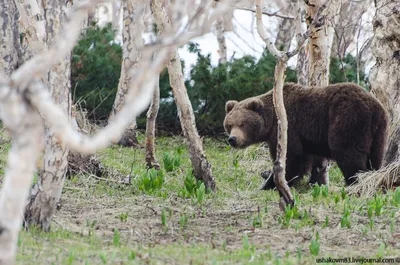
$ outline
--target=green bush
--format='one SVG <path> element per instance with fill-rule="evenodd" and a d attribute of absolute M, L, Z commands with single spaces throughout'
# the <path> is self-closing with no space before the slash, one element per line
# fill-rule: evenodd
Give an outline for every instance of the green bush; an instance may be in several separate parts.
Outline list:
<path fill-rule="evenodd" d="M 82 34 L 78 43 L 72 51 L 71 68 L 71 73 L 72 95 L 74 103 L 80 102 L 82 107 L 86 108 L 89 114 L 89 118 L 93 120 L 102 120 L 107 119 L 111 111 L 117 90 L 121 67 L 122 49 L 120 45 L 113 42 L 115 38 L 115 33 L 110 24 L 101 29 L 95 26 L 90 27 Z"/>

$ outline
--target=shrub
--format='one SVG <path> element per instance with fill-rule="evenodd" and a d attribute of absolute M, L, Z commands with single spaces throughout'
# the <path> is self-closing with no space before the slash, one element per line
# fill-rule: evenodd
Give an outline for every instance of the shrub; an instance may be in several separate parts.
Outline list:
<path fill-rule="evenodd" d="M 86 29 L 72 52 L 71 67 L 71 75 L 72 95 L 74 103 L 81 102 L 82 107 L 86 108 L 89 114 L 89 118 L 93 120 L 101 120 L 107 119 L 111 111 L 115 96 L 117 91 L 121 68 L 122 54 L 122 49 L 120 45 L 113 42 L 115 37 L 115 33 L 110 24 L 101 29 L 96 26 L 92 26 Z"/>

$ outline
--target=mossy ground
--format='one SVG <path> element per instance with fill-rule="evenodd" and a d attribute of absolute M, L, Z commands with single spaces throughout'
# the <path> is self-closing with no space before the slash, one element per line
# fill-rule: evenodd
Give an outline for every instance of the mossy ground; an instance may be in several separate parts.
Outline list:
<path fill-rule="evenodd" d="M 335 166 L 330 167 L 330 188 L 310 187 L 305 179 L 296 188 L 297 207 L 284 213 L 279 210 L 277 191 L 259 191 L 262 184 L 260 172 L 271 167 L 267 149 L 261 145 L 241 150 L 230 149 L 225 143 L 207 138 L 203 139 L 207 157 L 211 163 L 218 189 L 216 193 L 203 193 L 199 185 L 191 185 L 191 165 L 182 137 L 157 138 L 157 156 L 163 171 L 162 175 L 147 176 L 144 160 L 144 150 L 124 148 L 115 146 L 98 153 L 98 157 L 110 171 L 122 173 L 103 177 L 108 180 L 100 180 L 87 174 L 78 175 L 66 180 L 60 207 L 57 211 L 49 234 L 32 229 L 20 233 L 18 256 L 18 264 L 315 264 L 317 258 L 338 258 L 353 257 L 378 258 L 400 257 L 400 190 L 378 195 L 374 198 L 348 197 L 344 190 L 344 182 L 340 172 Z M 121 176 L 131 175 L 131 185 L 118 183 Z M 171 159 L 177 161 L 166 171 Z M 6 146 L 1 157 L 4 166 Z M 144 184 L 146 178 L 152 178 L 151 183 Z M 138 138 L 143 142 L 143 135 Z"/>

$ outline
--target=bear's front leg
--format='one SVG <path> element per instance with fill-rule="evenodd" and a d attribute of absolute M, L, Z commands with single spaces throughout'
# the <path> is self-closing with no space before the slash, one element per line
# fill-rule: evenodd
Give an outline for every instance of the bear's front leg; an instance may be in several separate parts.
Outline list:
<path fill-rule="evenodd" d="M 310 180 L 309 182 L 310 184 L 327 185 L 329 184 L 329 164 L 328 160 L 322 157 L 317 156 L 313 156 L 313 160 L 312 169 Z"/>
<path fill-rule="evenodd" d="M 261 188 L 261 190 L 265 190 L 274 189 L 276 187 L 274 182 L 273 177 L 274 175 L 272 170 L 269 170 L 261 172 L 261 177 L 266 180 Z"/>

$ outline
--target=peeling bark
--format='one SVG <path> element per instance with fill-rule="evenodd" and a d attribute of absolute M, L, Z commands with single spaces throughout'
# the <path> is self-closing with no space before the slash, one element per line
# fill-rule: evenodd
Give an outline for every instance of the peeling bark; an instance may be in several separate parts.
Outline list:
<path fill-rule="evenodd" d="M 215 26 L 217 38 L 217 40 L 219 47 L 218 53 L 220 58 L 219 59 L 219 64 L 225 64 L 227 61 L 227 51 L 225 35 L 224 23 L 223 19 L 221 19 L 216 22 Z"/>
<path fill-rule="evenodd" d="M 303 46 L 302 46 L 298 54 L 296 66 L 297 73 L 298 83 L 304 86 L 308 86 L 308 58 L 307 47 Z M 298 43 L 302 40 L 302 36 L 306 31 L 307 26 L 306 23 L 305 19 L 306 13 L 305 13 L 303 1 L 302 1 L 298 3 L 297 13 L 299 18 L 294 24 L 296 28 L 296 39 Z"/>
<path fill-rule="evenodd" d="M 169 53 L 169 60 L 167 65 L 170 78 L 170 84 L 172 88 L 183 132 L 186 139 L 186 143 L 188 147 L 189 154 L 192 164 L 194 176 L 205 183 L 206 188 L 215 191 L 216 188 L 214 178 L 212 174 L 211 166 L 206 157 L 203 149 L 203 145 L 196 128 L 194 115 L 192 106 L 188 96 L 184 81 L 181 64 L 180 57 L 176 49 Z M 165 31 L 172 26 L 164 6 L 162 5 L 161 0 L 153 0 L 151 6 L 158 28 L 159 32 L 161 35 L 165 34 Z"/>
<path fill-rule="evenodd" d="M 309 57 L 308 86 L 327 86 L 329 83 L 329 79 L 330 59 L 334 34 L 334 26 L 338 17 L 337 12 L 340 7 L 341 1 L 337 0 L 332 0 L 324 11 L 325 19 L 321 21 L 323 23 L 313 23 L 312 19 L 319 8 L 325 4 L 326 0 L 311 0 L 307 2 L 307 17 L 306 21 L 309 23 L 311 32 L 309 39 L 308 51 Z"/>
<path fill-rule="evenodd" d="M 147 113 L 146 132 L 145 148 L 146 154 L 145 160 L 148 168 L 154 168 L 159 171 L 160 166 L 157 160 L 155 154 L 155 132 L 156 120 L 159 109 L 160 93 L 159 84 L 159 80 L 157 80 L 152 99 L 151 104 Z"/>
<path fill-rule="evenodd" d="M 25 225 L 29 226 L 31 225 L 36 226 L 46 231 L 50 231 L 50 226 L 57 204 L 60 199 L 68 165 L 67 159 L 69 151 L 53 134 L 47 127 L 46 130 L 45 151 L 42 160 L 42 165 L 38 173 L 38 181 L 32 188 L 31 195 L 25 213 Z M 67 55 L 56 65 L 50 69 L 46 82 L 49 86 L 50 93 L 64 113 L 70 116 L 71 112 L 70 83 L 70 55 Z M 51 43 L 55 37 L 61 30 L 61 24 L 66 20 L 67 8 L 64 3 L 57 0 L 45 0 L 46 10 L 45 14 L 47 42 Z"/>
<path fill-rule="evenodd" d="M 141 55 L 137 48 L 143 45 L 142 33 L 144 32 L 144 27 L 143 16 L 144 10 L 143 5 L 134 5 L 134 1 L 131 0 L 123 2 L 123 55 L 120 78 L 117 93 L 109 120 L 113 119 L 116 113 L 119 112 L 124 103 L 126 95 L 131 86 L 132 75 L 127 74 L 131 68 L 139 68 Z M 136 136 L 136 120 L 134 120 L 125 131 L 124 134 L 118 143 L 123 146 L 136 147 L 141 147 Z"/>
<path fill-rule="evenodd" d="M 22 218 L 24 209 L 36 167 L 38 159 L 43 147 L 43 123 L 41 118 L 34 108 L 26 104 L 24 97 L 18 94 L 17 90 L 13 89 L 5 98 L 3 93 L 0 99 L 0 112 L 1 118 L 10 133 L 12 137 L 12 146 L 8 156 L 6 172 L 3 185 L 0 194 L 0 210 L 1 214 L 0 223 L 0 264 L 5 265 L 10 265 L 14 264 L 19 232 L 22 222 Z M 5 88 L 0 84 L 1 91 Z"/>
<path fill-rule="evenodd" d="M 19 35 L 17 23 L 18 17 L 18 13 L 14 4 L 13 0 L 4 0 L 0 2 L 0 69 L 3 69 L 4 73 L 8 76 L 17 68 L 18 63 Z"/>
<path fill-rule="evenodd" d="M 376 59 L 376 63 L 372 70 L 369 78 L 371 85 L 371 91 L 382 103 L 388 112 L 391 120 L 390 124 L 389 145 L 385 160 L 386 165 L 399 160 L 400 158 L 400 150 L 399 146 L 400 138 L 400 52 L 400 17 L 399 15 L 400 9 L 398 1 L 384 0 L 376 0 L 376 14 L 373 21 L 373 25 L 375 36 L 372 42 L 372 52 Z"/>

